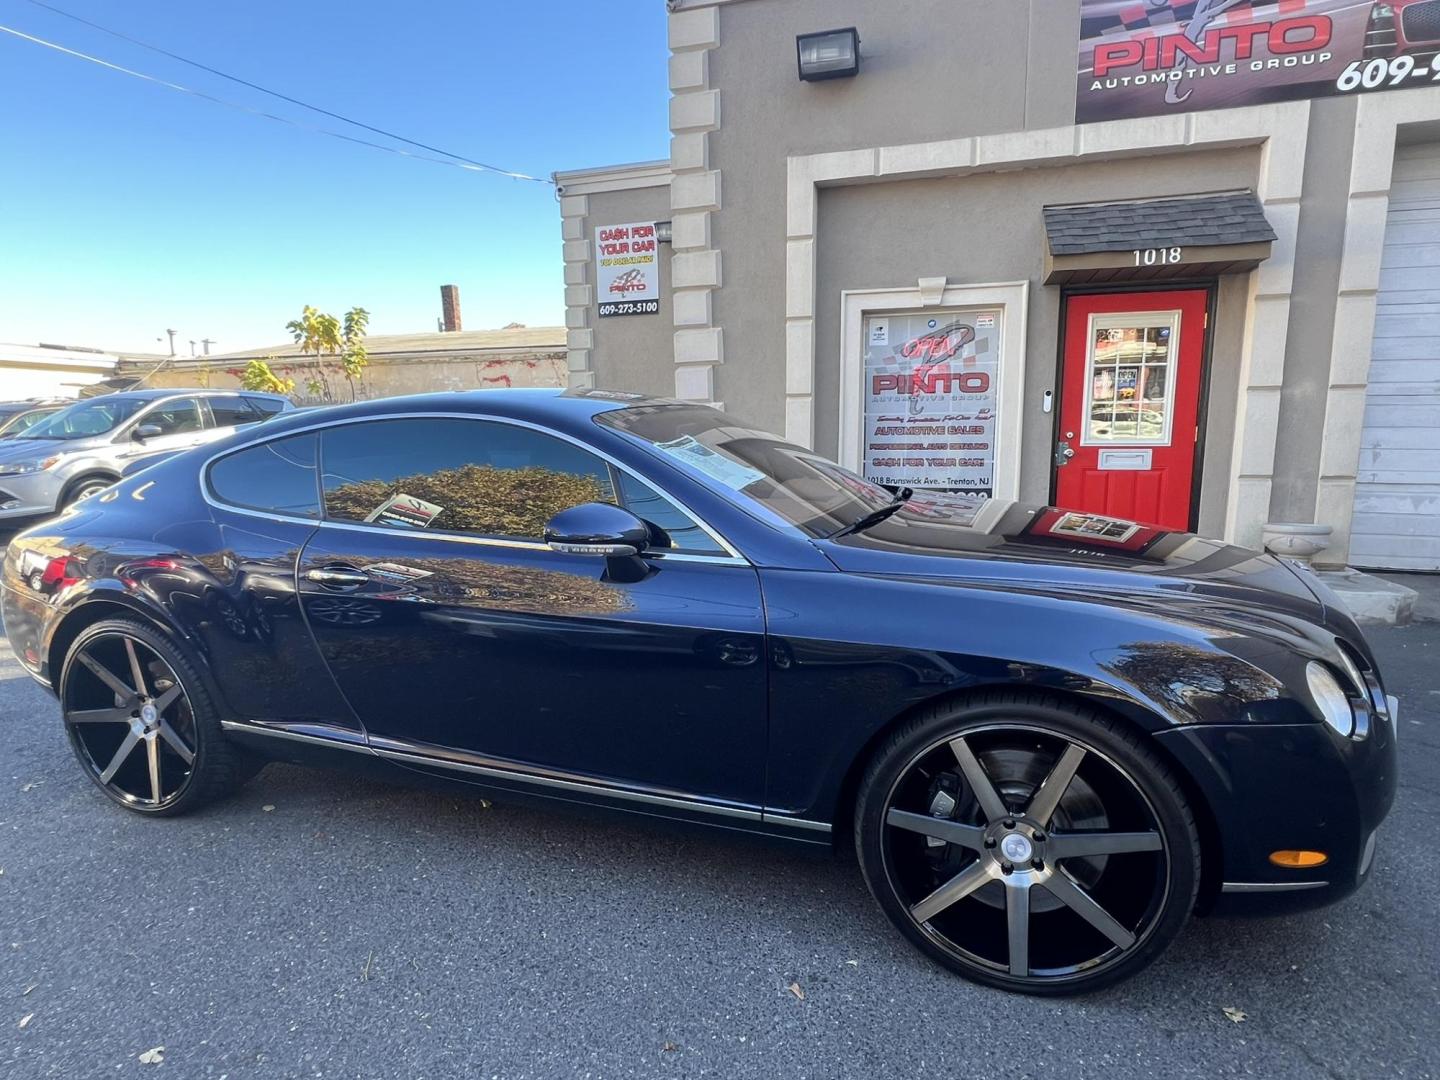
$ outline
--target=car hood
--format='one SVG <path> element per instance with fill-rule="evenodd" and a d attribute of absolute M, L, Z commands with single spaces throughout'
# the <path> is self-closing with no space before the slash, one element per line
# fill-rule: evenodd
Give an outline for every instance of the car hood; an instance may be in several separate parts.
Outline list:
<path fill-rule="evenodd" d="M 1174 531 L 1111 517 L 1001 500 L 984 500 L 926 492 L 916 494 L 899 512 L 862 532 L 816 543 L 841 571 L 913 577 L 961 578 L 981 583 L 1056 592 L 1104 596 L 1110 603 L 1170 604 L 1190 599 L 1216 607 L 1275 612 L 1322 626 L 1327 622 L 1325 605 L 1301 576 L 1273 556 L 1185 532 Z"/>
<path fill-rule="evenodd" d="M 53 448 L 67 445 L 65 441 L 21 438 L 0 440 L 0 462 L 19 461 L 37 459 L 43 459 L 52 455 L 56 452 Z"/>

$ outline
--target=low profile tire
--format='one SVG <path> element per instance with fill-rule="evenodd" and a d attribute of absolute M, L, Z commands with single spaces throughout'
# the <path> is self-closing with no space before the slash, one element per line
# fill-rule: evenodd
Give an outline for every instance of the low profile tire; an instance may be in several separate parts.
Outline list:
<path fill-rule="evenodd" d="M 61 507 L 65 508 L 77 502 L 81 499 L 104 490 L 116 482 L 113 478 L 101 476 L 83 478 L 73 483 L 64 493 L 61 500 Z"/>
<path fill-rule="evenodd" d="M 101 621 L 81 631 L 63 663 L 59 685 L 63 719 L 72 748 L 86 774 L 110 799 L 129 810 L 157 817 L 190 812 L 234 791 L 258 770 L 254 758 L 223 738 L 218 711 L 192 662 L 165 636 L 140 621 L 120 618 Z"/>
<path fill-rule="evenodd" d="M 1021 993 L 1051 995 L 1089 992 L 1122 980 L 1149 964 L 1174 939 L 1193 909 L 1200 878 L 1200 844 L 1193 815 L 1170 768 L 1137 734 L 1105 714 L 1041 695 L 989 692 L 931 708 L 898 730 L 877 752 L 861 783 L 855 819 L 856 847 L 866 883 L 890 919 L 921 951 L 973 981 Z"/>

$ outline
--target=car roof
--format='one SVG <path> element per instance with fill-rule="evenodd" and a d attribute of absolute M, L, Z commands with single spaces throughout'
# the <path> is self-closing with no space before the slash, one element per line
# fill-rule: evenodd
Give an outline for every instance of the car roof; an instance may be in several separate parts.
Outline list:
<path fill-rule="evenodd" d="M 81 400 L 89 401 L 115 399 L 148 401 L 177 396 L 202 396 L 206 397 L 243 395 L 253 397 L 260 397 L 277 400 L 287 400 L 285 396 L 268 392 L 243 390 L 239 388 L 216 389 L 175 387 L 149 388 L 115 392 Z"/>
<path fill-rule="evenodd" d="M 300 409 L 266 422 L 266 433 L 313 425 L 321 415 L 328 421 L 411 414 L 444 413 L 487 415 L 561 426 L 587 421 L 601 413 L 639 406 L 696 404 L 623 392 L 550 388 L 496 388 L 387 397 L 346 404 Z"/>

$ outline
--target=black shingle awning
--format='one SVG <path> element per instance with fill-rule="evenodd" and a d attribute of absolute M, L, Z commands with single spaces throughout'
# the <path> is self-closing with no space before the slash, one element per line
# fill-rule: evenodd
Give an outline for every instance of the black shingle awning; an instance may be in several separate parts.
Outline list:
<path fill-rule="evenodd" d="M 1267 257 L 1276 235 L 1253 191 L 1223 194 L 1051 207 L 1043 209 L 1047 238 L 1046 283 L 1072 283 L 1203 276 L 1249 270 Z"/>

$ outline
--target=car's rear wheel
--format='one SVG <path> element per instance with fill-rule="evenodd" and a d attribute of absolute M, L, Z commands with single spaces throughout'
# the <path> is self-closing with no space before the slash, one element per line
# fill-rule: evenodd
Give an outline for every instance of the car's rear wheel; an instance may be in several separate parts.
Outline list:
<path fill-rule="evenodd" d="M 128 809 L 154 816 L 185 813 L 230 792 L 256 771 L 247 753 L 222 738 L 219 715 L 203 681 L 185 654 L 161 634 L 139 621 L 121 618 L 100 621 L 82 631 L 66 655 L 59 684 L 63 721 L 74 752 L 88 776 L 109 798 Z"/>
<path fill-rule="evenodd" d="M 1193 906 L 1199 883 L 1200 847 L 1195 822 L 1179 784 L 1162 759 L 1135 734 L 1105 714 L 1046 697 L 994 692 L 931 709 L 899 730 L 878 752 L 863 780 L 857 805 L 855 835 L 861 866 L 872 892 L 896 926 L 923 951 L 971 980 L 1034 995 L 1076 993 L 1100 988 L 1131 975 L 1154 959 L 1180 931 Z"/>

